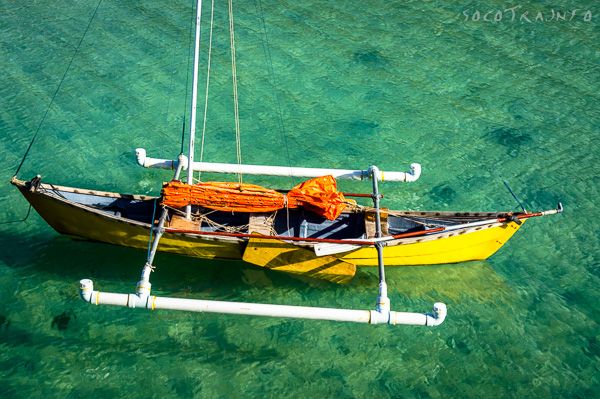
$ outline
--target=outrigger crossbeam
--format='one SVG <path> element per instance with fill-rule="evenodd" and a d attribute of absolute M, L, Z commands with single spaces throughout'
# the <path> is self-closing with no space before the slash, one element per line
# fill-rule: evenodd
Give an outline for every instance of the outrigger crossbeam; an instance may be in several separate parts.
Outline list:
<path fill-rule="evenodd" d="M 181 163 L 184 170 L 190 169 L 203 172 L 237 174 L 245 174 L 267 176 L 302 177 L 317 177 L 327 175 L 331 175 L 337 179 L 363 180 L 374 177 L 369 169 L 343 169 L 321 168 L 293 167 L 286 166 L 234 164 L 206 162 L 198 162 L 190 161 L 186 158 L 174 160 L 155 158 L 148 157 L 145 149 L 137 147 L 136 152 L 137 161 L 139 165 L 147 168 L 174 169 Z M 409 171 L 405 172 L 389 171 L 379 171 L 377 178 L 381 181 L 413 182 L 419 179 L 421 172 L 421 165 L 418 163 L 411 163 Z"/>
<path fill-rule="evenodd" d="M 426 314 L 402 312 L 382 312 L 375 310 L 355 310 L 317 307 L 295 306 L 268 304 L 205 300 L 179 298 L 161 297 L 150 295 L 110 293 L 95 291 L 92 280 L 84 279 L 80 281 L 80 294 L 82 299 L 90 304 L 101 305 L 112 305 L 133 308 L 143 308 L 154 310 L 158 309 L 227 314 L 292 318 L 375 324 L 436 326 L 442 323 L 446 316 L 446 306 L 442 303 L 436 303 L 431 313 Z"/>

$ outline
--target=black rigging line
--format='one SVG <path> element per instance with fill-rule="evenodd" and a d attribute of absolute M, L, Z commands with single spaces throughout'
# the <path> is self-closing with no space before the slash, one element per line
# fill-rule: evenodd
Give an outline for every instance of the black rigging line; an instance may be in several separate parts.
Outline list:
<path fill-rule="evenodd" d="M 277 92 L 275 75 L 270 47 L 263 9 L 261 0 L 255 1 L 255 6 L 259 14 L 259 18 L 261 22 L 261 27 L 263 31 L 264 40 L 263 41 L 263 48 L 269 71 L 271 83 L 274 89 L 274 93 L 278 117 L 278 123 L 283 143 L 285 148 L 288 165 L 291 169 L 291 161 L 283 115 L 280 99 Z"/>
<path fill-rule="evenodd" d="M 16 177 L 25 161 L 39 132 L 58 93 L 74 60 L 75 57 L 78 52 L 81 45 L 102 2 L 102 0 L 99 1 L 76 48 L 66 69 L 62 77 L 40 122 L 19 165 L 14 173 L 15 178 Z"/>

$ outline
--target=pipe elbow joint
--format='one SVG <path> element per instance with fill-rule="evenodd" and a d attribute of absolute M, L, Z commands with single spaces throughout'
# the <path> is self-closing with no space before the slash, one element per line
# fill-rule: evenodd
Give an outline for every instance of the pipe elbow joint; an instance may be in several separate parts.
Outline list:
<path fill-rule="evenodd" d="M 375 180 L 381 180 L 381 173 L 380 169 L 376 166 L 375 165 L 371 165 L 367 170 L 370 177 Z"/>
<path fill-rule="evenodd" d="M 83 279 L 81 280 L 80 281 L 80 296 L 83 301 L 90 303 L 92 303 L 93 291 L 94 286 L 93 285 L 93 281 L 89 279 Z"/>
<path fill-rule="evenodd" d="M 447 308 L 445 304 L 440 302 L 436 302 L 433 307 L 432 313 L 426 315 L 426 326 L 437 326 L 443 323 L 447 315 Z"/>
<path fill-rule="evenodd" d="M 147 153 L 145 149 L 143 148 L 137 148 L 135 149 L 137 162 L 140 166 L 145 167 L 146 167 L 146 159 Z"/>
<path fill-rule="evenodd" d="M 410 166 L 410 172 L 406 172 L 406 182 L 413 182 L 419 179 L 422 171 L 421 164 L 417 163 L 412 163 Z"/>
<path fill-rule="evenodd" d="M 189 161 L 187 156 L 183 154 L 180 154 L 178 157 L 178 163 L 182 165 L 182 170 L 188 170 L 189 165 Z"/>

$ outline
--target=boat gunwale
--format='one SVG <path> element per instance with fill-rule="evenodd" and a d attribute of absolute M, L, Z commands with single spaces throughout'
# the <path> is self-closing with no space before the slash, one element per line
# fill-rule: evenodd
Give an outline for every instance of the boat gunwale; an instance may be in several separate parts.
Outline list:
<path fill-rule="evenodd" d="M 508 215 L 517 213 L 509 212 L 459 211 L 440 211 L 434 210 L 430 211 L 410 210 L 391 210 L 387 209 L 386 211 L 390 216 L 433 217 L 448 217 L 483 218 L 488 217 L 495 218 L 505 217 Z M 138 194 L 131 194 L 97 190 L 59 185 L 41 182 L 39 186 L 50 191 L 63 191 L 83 195 L 92 195 L 113 198 L 119 198 L 144 201 L 157 199 L 161 196 L 154 196 Z M 347 209 L 342 213 L 365 213 L 373 211 L 370 207 L 361 206 L 357 209 Z M 20 180 L 14 177 L 10 181 L 13 185 L 26 188 L 29 181 Z"/>
<path fill-rule="evenodd" d="M 135 200 L 153 200 L 161 197 L 154 196 L 135 194 L 130 194 L 97 190 L 67 186 L 57 185 L 50 183 L 45 183 L 41 182 L 38 187 L 51 191 L 61 191 L 84 195 L 91 195 L 110 198 L 121 198 Z M 13 177 L 10 182 L 17 187 L 27 188 L 27 183 L 31 182 L 22 180 Z"/>
<path fill-rule="evenodd" d="M 72 193 L 113 198 L 120 198 L 132 200 L 154 200 L 161 197 L 125 194 L 95 190 L 91 190 L 45 183 L 39 185 L 44 191 L 36 191 L 38 195 L 42 195 L 65 204 L 108 219 L 147 229 L 152 228 L 152 224 L 138 221 L 121 216 L 117 216 L 103 210 L 51 194 L 54 191 L 62 191 Z M 440 239 L 474 232 L 494 227 L 508 225 L 511 221 L 491 220 L 489 224 L 469 227 L 468 225 L 458 229 L 449 231 L 421 231 L 422 235 L 414 237 L 407 237 L 393 238 L 393 236 L 381 237 L 388 240 L 383 241 L 384 246 L 404 245 Z M 237 237 L 226 234 L 218 234 L 225 232 L 179 231 L 175 229 L 165 228 L 165 234 L 209 241 L 232 242 L 240 243 L 246 242 L 250 237 Z M 427 211 L 390 211 L 390 216 L 418 216 L 481 217 L 493 217 L 500 218 L 506 216 L 506 212 L 493 213 L 487 212 L 449 212 Z M 13 178 L 10 182 L 21 189 L 26 190 L 29 182 Z M 317 245 L 317 241 L 308 240 L 295 242 L 295 245 L 310 247 Z M 364 246 L 374 245 L 365 238 Z M 350 241 L 348 245 L 357 240 L 345 240 L 338 241 Z M 280 237 L 284 241 L 288 237 Z"/>

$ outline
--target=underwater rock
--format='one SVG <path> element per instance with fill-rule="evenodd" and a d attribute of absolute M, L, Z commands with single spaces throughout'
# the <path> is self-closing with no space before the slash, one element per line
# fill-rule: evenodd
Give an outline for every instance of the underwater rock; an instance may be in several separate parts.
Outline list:
<path fill-rule="evenodd" d="M 587 345 L 584 349 L 584 352 L 592 357 L 600 357 L 600 341 L 597 336 L 593 336 L 587 339 Z"/>
<path fill-rule="evenodd" d="M 385 57 L 377 50 L 372 49 L 370 50 L 362 50 L 354 52 L 352 57 L 355 62 L 368 66 L 375 67 L 381 67 L 386 65 L 387 61 Z"/>
<path fill-rule="evenodd" d="M 8 328 L 10 324 L 10 320 L 4 315 L 1 315 L 0 313 L 0 330 Z"/>
<path fill-rule="evenodd" d="M 378 128 L 379 128 L 379 124 L 376 122 L 363 119 L 357 119 L 350 121 L 342 121 L 340 122 L 338 130 L 344 134 L 348 138 L 356 137 L 362 140 L 366 136 L 375 134 Z"/>
<path fill-rule="evenodd" d="M 271 340 L 277 344 L 282 343 L 289 343 L 304 329 L 300 323 L 296 323 L 289 321 L 284 321 L 284 322 L 277 324 L 269 326 L 266 330 L 270 335 Z"/>
<path fill-rule="evenodd" d="M 102 110 L 102 111 L 111 113 L 111 115 L 116 115 L 122 118 L 130 114 L 131 114 L 130 109 L 129 103 L 116 96 L 110 94 L 99 97 L 96 101 L 98 105 L 98 109 Z"/>
<path fill-rule="evenodd" d="M 518 155 L 520 150 L 534 141 L 529 133 L 521 129 L 506 127 L 499 127 L 487 132 L 485 136 L 490 140 L 506 148 L 509 155 L 514 157 Z"/>
<path fill-rule="evenodd" d="M 201 389 L 200 381 L 197 380 L 191 377 L 184 377 L 179 378 L 175 378 L 171 380 L 170 384 L 173 390 L 174 390 L 178 397 L 185 397 L 189 398 L 193 397 L 199 393 Z"/>
<path fill-rule="evenodd" d="M 487 133 L 487 136 L 498 144 L 508 147 L 521 146 L 528 144 L 532 141 L 531 135 L 524 131 L 520 129 L 505 127 L 500 127 L 492 130 Z"/>
<path fill-rule="evenodd" d="M 446 341 L 446 343 L 449 348 L 457 350 L 462 353 L 467 355 L 471 353 L 471 350 L 465 342 L 460 340 L 455 340 L 455 338 L 453 337 L 449 337 Z"/>
<path fill-rule="evenodd" d="M 59 330 L 66 330 L 70 321 L 72 317 L 71 312 L 69 312 L 65 311 L 59 315 L 55 316 L 51 324 L 51 327 L 54 328 L 56 327 Z"/>
<path fill-rule="evenodd" d="M 360 132 L 371 133 L 380 126 L 379 125 L 379 124 L 375 122 L 362 119 L 358 119 L 360 120 L 356 120 L 349 123 L 349 127 L 351 131 Z"/>
<path fill-rule="evenodd" d="M 456 191 L 447 185 L 446 184 L 442 184 L 434 187 L 430 190 L 429 196 L 437 202 L 446 203 L 450 203 L 454 201 L 457 195 Z"/>
<path fill-rule="evenodd" d="M 409 397 L 414 397 L 412 392 L 407 386 L 404 381 L 401 381 L 398 377 L 388 370 L 385 370 L 378 375 L 375 379 L 376 382 L 380 391 L 381 391 L 385 394 L 380 396 L 398 398 Z"/>
<path fill-rule="evenodd" d="M 597 277 L 600 277 L 600 262 L 595 262 L 591 263 L 586 266 L 586 270 L 591 274 Z"/>
<path fill-rule="evenodd" d="M 521 200 L 525 202 L 525 206 L 529 208 L 546 208 L 550 206 L 556 205 L 560 200 L 556 193 L 551 191 L 542 189 L 538 190 L 532 187 L 528 187 L 523 189 L 523 193 L 517 193 Z"/>

